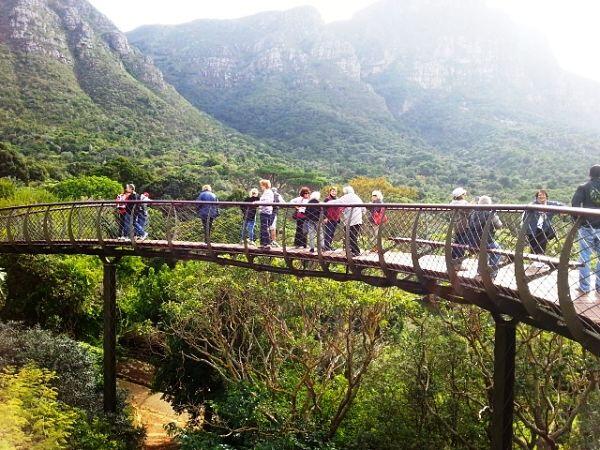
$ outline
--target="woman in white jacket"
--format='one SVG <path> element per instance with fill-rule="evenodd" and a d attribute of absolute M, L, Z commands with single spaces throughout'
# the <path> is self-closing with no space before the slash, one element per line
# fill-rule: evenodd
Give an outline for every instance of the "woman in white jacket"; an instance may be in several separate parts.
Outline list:
<path fill-rule="evenodd" d="M 358 240 L 363 220 L 363 215 L 367 210 L 363 207 L 345 207 L 343 214 L 344 220 L 346 227 L 349 227 L 349 240 L 348 244 L 352 255 L 356 256 L 360 254 L 360 249 L 358 244 Z M 328 204 L 336 203 L 343 204 L 362 204 L 363 202 L 351 186 L 345 186 L 343 189 L 343 196 L 335 200 L 328 201 Z"/>

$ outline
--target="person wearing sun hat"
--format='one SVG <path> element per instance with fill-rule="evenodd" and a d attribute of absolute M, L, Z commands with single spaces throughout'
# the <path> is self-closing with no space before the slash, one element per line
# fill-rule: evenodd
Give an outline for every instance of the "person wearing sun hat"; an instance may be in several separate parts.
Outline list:
<path fill-rule="evenodd" d="M 465 252 L 465 248 L 461 247 L 467 245 L 467 234 L 469 214 L 469 210 L 465 209 L 459 209 L 455 216 L 454 223 L 454 234 L 452 252 L 452 258 L 454 265 L 457 270 L 461 269 Z M 452 192 L 452 200 L 449 205 L 468 205 L 469 203 L 466 199 L 467 191 L 464 187 L 457 187 Z"/>

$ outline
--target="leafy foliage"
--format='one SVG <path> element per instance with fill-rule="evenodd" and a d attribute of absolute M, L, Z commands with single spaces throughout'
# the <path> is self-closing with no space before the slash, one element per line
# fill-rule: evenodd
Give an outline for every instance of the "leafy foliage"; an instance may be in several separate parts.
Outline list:
<path fill-rule="evenodd" d="M 51 191 L 62 200 L 97 199 L 114 199 L 116 195 L 122 192 L 123 188 L 119 183 L 107 177 L 101 176 L 81 176 L 64 180 L 51 187 Z"/>

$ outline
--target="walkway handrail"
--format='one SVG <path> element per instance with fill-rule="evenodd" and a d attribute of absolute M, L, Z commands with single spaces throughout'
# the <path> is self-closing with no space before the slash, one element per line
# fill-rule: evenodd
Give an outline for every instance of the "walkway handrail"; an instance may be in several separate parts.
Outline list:
<path fill-rule="evenodd" d="M 0 208 L 0 253 L 78 253 L 108 256 L 132 255 L 205 260 L 223 264 L 297 275 L 325 277 L 340 280 L 358 280 L 380 286 L 398 286 L 413 292 L 436 295 L 451 300 L 476 304 L 497 314 L 506 314 L 544 329 L 549 329 L 574 339 L 600 356 L 600 298 L 594 290 L 596 277 L 584 264 L 590 252 L 587 238 L 590 221 L 600 222 L 600 210 L 538 205 L 456 205 L 388 203 L 339 204 L 321 203 L 301 204 L 307 208 L 306 218 L 295 215 L 298 204 L 285 203 L 209 202 L 178 200 L 124 201 L 110 200 L 34 204 Z M 258 207 L 253 224 L 243 224 L 242 210 Z M 343 208 L 341 223 L 328 219 L 329 208 Z M 260 246 L 257 241 L 263 221 L 262 243 L 283 238 L 282 245 Z M 279 209 L 273 217 L 262 214 L 273 208 Z M 374 208 L 383 208 L 384 214 L 373 214 Z M 588 294 L 577 291 L 581 287 L 592 292 Z M 119 215 L 117 204 L 126 206 Z M 271 227 L 266 218 L 277 219 Z"/>

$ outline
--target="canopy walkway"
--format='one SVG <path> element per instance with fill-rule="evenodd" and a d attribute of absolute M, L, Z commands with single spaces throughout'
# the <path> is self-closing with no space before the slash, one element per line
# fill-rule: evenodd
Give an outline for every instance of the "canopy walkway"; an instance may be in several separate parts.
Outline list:
<path fill-rule="evenodd" d="M 600 294 L 594 290 L 596 275 L 591 271 L 590 279 L 591 293 L 579 292 L 581 239 L 578 230 L 586 225 L 589 218 L 600 217 L 600 211 L 528 205 L 459 206 L 416 204 L 335 204 L 349 213 L 362 209 L 363 225 L 349 228 L 341 221 L 331 239 L 332 224 L 327 221 L 327 204 L 314 204 L 313 215 L 316 234 L 311 252 L 310 243 L 304 249 L 303 234 L 296 236 L 295 204 L 261 204 L 276 207 L 276 244 L 266 247 L 256 246 L 243 225 L 243 211 L 250 203 L 228 202 L 216 203 L 177 201 L 127 202 L 129 214 L 118 216 L 116 201 L 90 201 L 55 204 L 39 204 L 0 209 L 0 253 L 31 254 L 85 254 L 103 256 L 105 263 L 105 349 L 114 349 L 114 335 L 115 258 L 126 256 L 158 257 L 179 260 L 195 259 L 256 270 L 310 277 L 321 277 L 341 281 L 360 281 L 376 286 L 395 286 L 418 295 L 432 295 L 452 302 L 476 305 L 492 313 L 498 325 L 496 364 L 500 383 L 512 393 L 506 382 L 514 368 L 514 324 L 521 322 L 574 339 L 595 355 L 600 356 Z M 549 236 L 545 254 L 533 254 L 530 227 L 523 217 L 537 211 L 552 217 L 553 229 Z M 474 211 L 488 211 L 479 227 L 471 227 L 465 240 L 464 220 Z M 147 210 L 146 237 L 136 235 L 136 223 L 143 210 Z M 377 225 L 370 220 L 372 209 L 385 207 L 385 218 Z M 212 213 L 216 206 L 219 212 L 214 221 L 202 220 L 203 213 Z M 506 427 L 510 417 L 503 417 L 498 428 Z M 258 241 L 260 220 L 257 213 L 255 230 Z M 110 361 L 105 361 L 105 370 L 115 372 Z M 497 389 L 506 404 L 506 389 Z M 506 409 L 498 407 L 498 414 L 507 414 Z M 503 224 L 497 229 L 496 215 Z"/>

